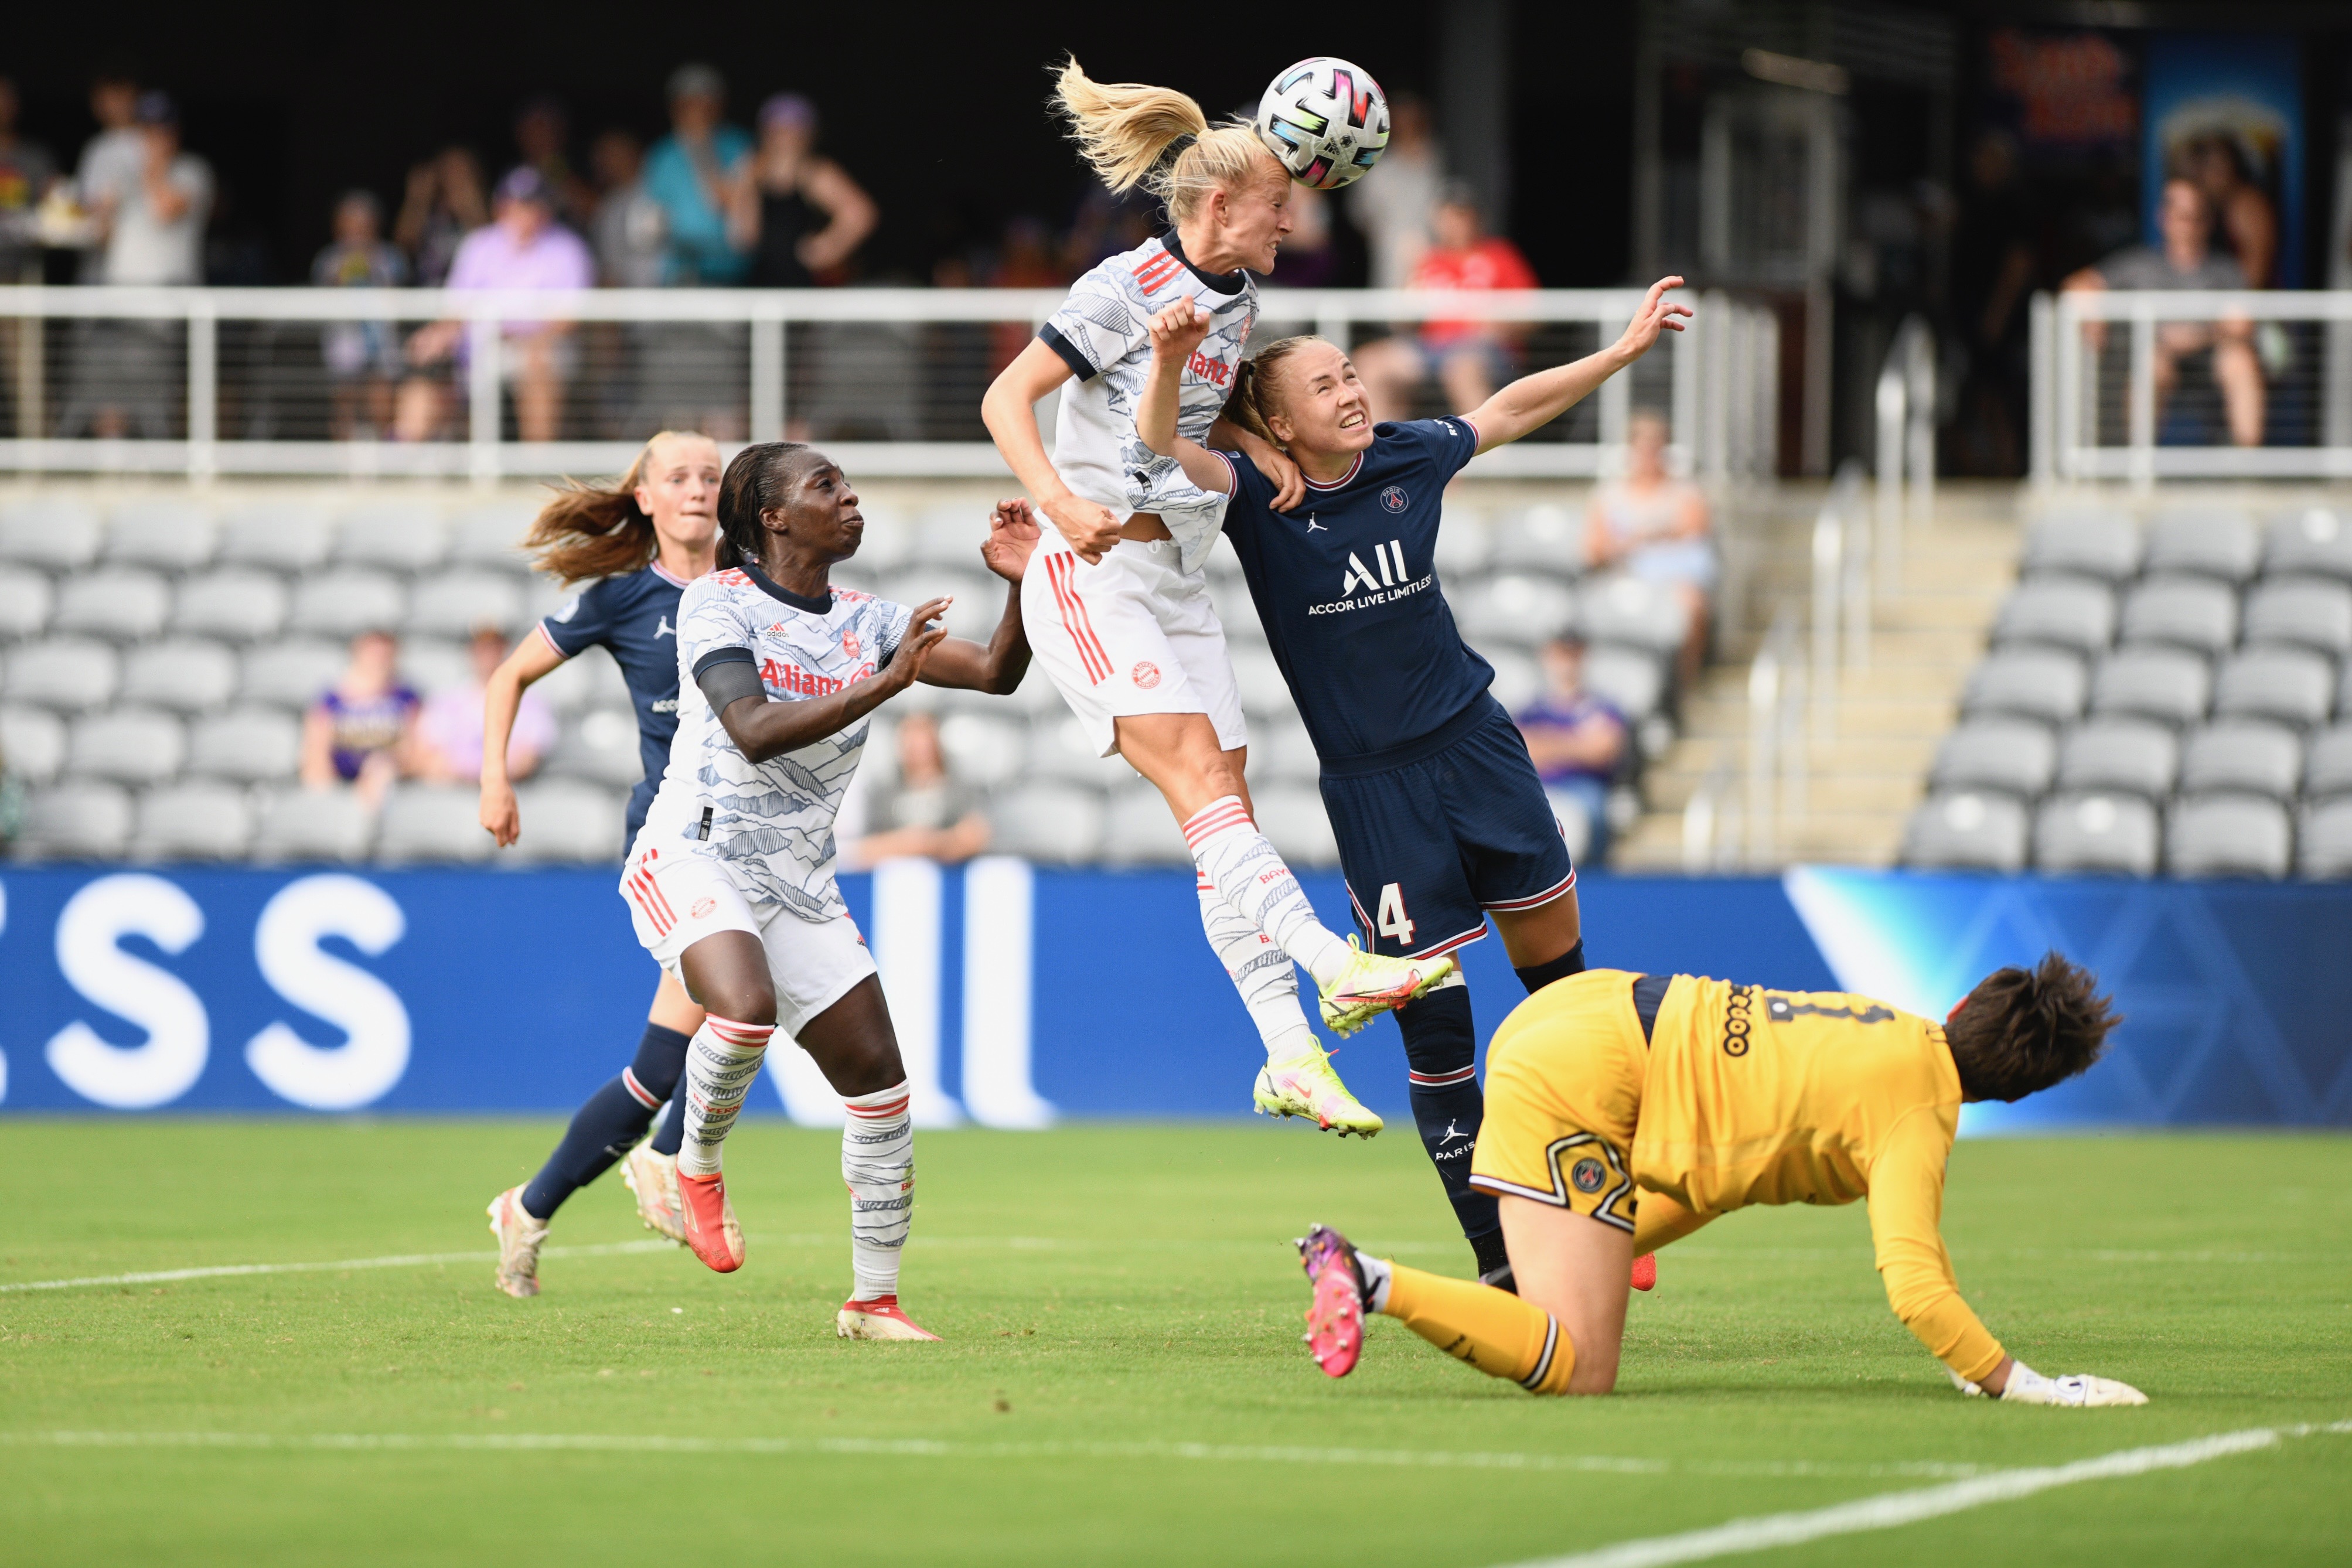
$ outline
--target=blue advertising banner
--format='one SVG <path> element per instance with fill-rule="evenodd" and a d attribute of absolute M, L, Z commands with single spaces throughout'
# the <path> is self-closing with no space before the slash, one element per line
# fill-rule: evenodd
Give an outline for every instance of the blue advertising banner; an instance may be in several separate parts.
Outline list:
<path fill-rule="evenodd" d="M 2166 179 L 2185 174 L 2213 194 L 2227 191 L 2214 238 L 2215 248 L 2234 253 L 2233 234 L 2240 224 L 2271 229 L 2272 275 L 2248 279 L 2253 288 L 2303 288 L 2305 133 L 2297 39 L 2290 35 L 2157 33 L 2148 37 L 2145 60 L 2142 204 L 2145 241 L 2161 249 L 2158 215 Z"/>
<path fill-rule="evenodd" d="M 0 876 L 0 1110 L 566 1111 L 627 1060 L 656 975 L 631 935 L 609 870 L 390 871 L 41 868 Z M 2352 1123 L 2352 887 L 2000 879 L 1801 868 L 1779 879 L 1584 877 L 1580 888 L 1591 960 L 1615 968 L 1705 973 L 1790 989 L 1846 987 L 1938 1016 L 1986 971 L 2057 948 L 2097 968 L 2128 1016 L 2107 1059 L 2079 1082 L 2016 1107 L 1971 1107 L 1969 1131 L 2079 1124 Z M 876 951 L 923 1122 L 1036 1128 L 1061 1117 L 1221 1116 L 1244 1112 L 1258 1054 L 1253 1029 L 1201 935 L 1189 871 L 1045 870 L 994 856 L 957 869 L 901 861 L 844 881 L 852 910 Z M 1394 1026 L 1383 1020 L 1348 1043 L 1339 1059 L 1352 1088 L 1386 1116 L 1406 1114 L 1404 1060 Z M 754 1108 L 814 1125 L 839 1121 L 840 1108 L 805 1057 L 780 1052 Z M 1462 951 L 1483 1035 L 1523 997 L 1498 942 Z M 1303 879 L 1321 909 L 1348 907 L 1336 876 Z"/>

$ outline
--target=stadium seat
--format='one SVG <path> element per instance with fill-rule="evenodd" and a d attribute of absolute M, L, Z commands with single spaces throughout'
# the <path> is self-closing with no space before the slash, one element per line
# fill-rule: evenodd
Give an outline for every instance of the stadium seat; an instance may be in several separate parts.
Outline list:
<path fill-rule="evenodd" d="M 1931 797 L 1916 809 L 1906 826 L 1901 858 L 1905 865 L 1923 868 L 1979 869 L 2014 874 L 2025 865 L 2028 837 L 2026 810 L 2019 801 L 2004 795 L 1960 792 Z"/>
<path fill-rule="evenodd" d="M 347 510 L 335 521 L 335 542 L 331 558 L 337 566 L 373 568 L 415 574 L 437 566 L 447 553 L 450 537 L 439 508 L 429 502 L 396 500 L 366 503 Z"/>
<path fill-rule="evenodd" d="M 1230 540 L 1221 533 L 1213 544 L 1203 569 L 1216 591 L 1215 595 L 1221 613 L 1230 599 L 1245 595 L 1244 574 Z"/>
<path fill-rule="evenodd" d="M 128 844 L 132 826 L 131 796 L 119 786 L 97 781 L 71 779 L 34 792 L 27 801 L 23 825 L 14 847 L 18 858 L 32 860 L 85 859 L 102 860 L 121 858 Z"/>
<path fill-rule="evenodd" d="M 284 627 L 290 599 L 283 580 L 272 574 L 232 566 L 184 581 L 178 590 L 171 628 L 177 633 L 222 638 L 238 642 L 262 640 L 276 636 Z"/>
<path fill-rule="evenodd" d="M 2127 591 L 2122 607 L 2119 634 L 2124 644 L 2164 644 L 2181 647 L 2210 657 L 2221 655 L 2237 642 L 2239 600 L 2229 586 L 2208 578 L 2174 576 L 2147 579 Z"/>
<path fill-rule="evenodd" d="M 275 783 L 294 778 L 300 761 L 301 722 L 296 717 L 274 709 L 245 708 L 194 721 L 190 727 L 186 767 L 190 774 L 217 778 L 242 784 Z"/>
<path fill-rule="evenodd" d="M 2284 800 L 2294 798 L 2303 769 L 2303 746 L 2298 735 L 2275 724 L 2255 721 L 2223 720 L 2191 733 L 2184 743 L 2178 787 L 2183 795 L 2237 793 Z"/>
<path fill-rule="evenodd" d="M 220 530 L 209 510 L 190 501 L 163 497 L 117 504 L 110 515 L 102 560 L 112 565 L 142 567 L 175 574 L 195 571 L 209 563 L 219 546 Z"/>
<path fill-rule="evenodd" d="M 2253 576 L 2262 556 L 2262 535 L 2246 513 L 2234 509 L 2175 508 L 2160 512 L 2150 523 L 2142 570 L 2148 574 L 2180 574 L 2210 577 L 2236 585 Z"/>
<path fill-rule="evenodd" d="M 1534 700 L 1543 688 L 1543 680 L 1537 657 L 1517 647 L 1492 645 L 1478 650 L 1496 672 L 1488 691 L 1506 710 L 1516 713 Z M 1606 655 L 1609 661 L 1649 660 L 1650 656 L 1630 649 L 1588 649 L 1586 673 L 1589 685 L 1594 654 Z"/>
<path fill-rule="evenodd" d="M 950 713 L 940 721 L 940 741 L 950 771 L 959 781 L 977 789 L 991 790 L 1012 782 L 1021 774 L 1027 752 L 1027 727 L 1016 716 L 964 711 Z"/>
<path fill-rule="evenodd" d="M 186 740 L 182 722 L 171 715 L 156 709 L 124 707 L 76 720 L 69 731 L 67 770 L 72 775 L 129 784 L 153 784 L 176 774 L 185 758 Z"/>
<path fill-rule="evenodd" d="M 624 707 L 629 700 L 625 684 L 609 653 L 600 647 L 593 647 L 574 658 L 562 661 L 529 689 L 560 716 L 593 706 Z"/>
<path fill-rule="evenodd" d="M 102 533 L 98 515 L 87 506 L 71 500 L 35 498 L 12 502 L 0 509 L 0 559 L 57 571 L 73 571 L 89 565 L 99 554 Z"/>
<path fill-rule="evenodd" d="M 222 564 L 260 567 L 283 573 L 313 571 L 325 562 L 332 539 L 331 524 L 324 507 L 294 501 L 248 506 L 223 519 L 218 560 Z"/>
<path fill-rule="evenodd" d="M 2157 646 L 2122 647 L 2102 661 L 2093 678 L 2090 705 L 2092 715 L 2101 718 L 2139 716 L 2180 728 L 2201 719 L 2210 706 L 2212 679 L 2210 666 L 2202 657 L 2182 648 Z"/>
<path fill-rule="evenodd" d="M 411 635 L 464 637 L 487 626 L 506 633 L 520 626 L 522 594 L 513 576 L 472 568 L 441 574 L 415 584 L 405 630 Z"/>
<path fill-rule="evenodd" d="M 1277 662 L 1270 651 L 1255 644 L 1228 647 L 1244 713 L 1253 719 L 1279 719 L 1297 713 L 1296 702 Z"/>
<path fill-rule="evenodd" d="M 2039 870 L 2059 873 L 2115 873 L 2140 877 L 2154 876 L 2159 864 L 2159 827 L 2156 806 L 2137 796 L 2104 793 L 2056 795 L 2044 802 L 2034 816 L 2034 862 Z"/>
<path fill-rule="evenodd" d="M 2352 521 L 2340 511 L 2315 505 L 2274 517 L 2266 533 L 2263 571 L 2270 575 L 2309 574 L 2352 580 Z"/>
<path fill-rule="evenodd" d="M 2041 724 L 2015 719 L 1980 719 L 1964 722 L 1948 734 L 1939 745 L 1929 777 L 1929 787 L 1937 792 L 1996 791 L 2029 800 L 2048 790 L 2055 769 L 2057 745 L 2049 730 Z"/>
<path fill-rule="evenodd" d="M 250 856 L 261 863 L 350 863 L 364 858 L 374 835 L 375 822 L 350 787 L 319 790 L 291 787 L 273 792 L 260 812 Z M 488 835 L 476 826 L 476 832 L 488 843 Z"/>
<path fill-rule="evenodd" d="M 614 786 L 632 787 L 645 775 L 635 714 L 626 709 L 599 707 L 585 711 L 560 727 L 557 743 L 542 765 L 542 772 L 551 776 L 578 778 Z"/>
<path fill-rule="evenodd" d="M 2305 647 L 2338 658 L 2352 651 L 2352 584 L 2318 578 L 2269 579 L 2256 585 L 2246 597 L 2243 612 L 2243 636 L 2248 644 L 2273 644 Z"/>
<path fill-rule="evenodd" d="M 2129 516 L 2105 510 L 2071 510 L 2049 513 L 2030 526 L 2024 544 L 2021 569 L 2029 576 L 2044 574 L 2074 574 L 2114 584 L 2129 579 L 2137 574 L 2143 547 L 2138 529 Z"/>
<path fill-rule="evenodd" d="M 176 637 L 131 649 L 124 658 L 120 700 L 149 704 L 185 714 L 209 710 L 225 706 L 236 689 L 237 672 L 236 657 L 223 644 L 198 638 Z"/>
<path fill-rule="evenodd" d="M 1673 585 L 1622 574 L 1611 574 L 1586 581 L 1577 597 L 1576 622 L 1591 642 L 1620 644 L 1669 656 L 1680 648 L 1689 630 L 1688 611 Z"/>
<path fill-rule="evenodd" d="M 2352 720 L 2352 658 L 2344 661 L 2340 674 L 2336 699 L 2336 715 L 2341 719 Z"/>
<path fill-rule="evenodd" d="M 624 857 L 626 797 L 617 791 L 575 780 L 553 779 L 523 784 L 517 791 L 521 833 L 514 846 L 499 853 L 499 859 L 529 863 L 616 863 Z"/>
<path fill-rule="evenodd" d="M 2320 725 L 2327 717 L 2336 674 L 2332 662 L 2317 653 L 2297 648 L 2259 647 L 2243 650 L 2222 662 L 2216 679 L 2214 715 L 2266 718 L 2301 729 Z"/>
<path fill-rule="evenodd" d="M 2333 879 L 2352 879 L 2352 798 L 2339 798 L 2316 805 L 2305 813 L 2298 836 L 2300 851 L 2299 873 L 2305 878 Z"/>
<path fill-rule="evenodd" d="M 0 761 L 6 772 L 36 784 L 49 783 L 58 775 L 64 766 L 68 733 L 65 722 L 55 714 L 40 708 L 9 705 L 0 707 Z"/>
<path fill-rule="evenodd" d="M 2167 869 L 2175 876 L 2283 879 L 2292 865 L 2293 832 L 2287 806 L 2277 802 L 2240 795 L 2219 795 L 2181 800 L 2174 806 L 2167 830 Z"/>
<path fill-rule="evenodd" d="M 968 573 L 982 568 L 980 546 L 987 536 L 989 510 L 985 505 L 967 501 L 931 507 L 917 517 L 911 533 L 908 562 L 916 568 L 940 568 Z"/>
<path fill-rule="evenodd" d="M 120 660 L 111 646 L 88 638 L 61 637 L 16 646 L 6 652 L 5 694 L 12 701 L 34 704 L 67 712 L 87 711 L 102 706 L 112 698 L 120 680 Z"/>
<path fill-rule="evenodd" d="M 992 798 L 988 808 L 993 829 L 992 849 L 1049 864 L 1081 864 L 1096 859 L 1103 842 L 1105 806 L 1101 792 L 1065 784 L 1041 781 L 1027 784 Z"/>
<path fill-rule="evenodd" d="M 397 630 L 406 608 L 406 595 L 398 580 L 383 573 L 356 568 L 341 568 L 298 581 L 289 624 L 291 630 L 348 638 L 363 630 Z"/>
<path fill-rule="evenodd" d="M 1997 651 L 1979 662 L 1969 676 L 1963 697 L 1963 711 L 1969 716 L 2003 713 L 2036 719 L 2053 725 L 2069 723 L 2082 712 L 2088 680 L 2082 662 L 2071 655 L 2049 649 L 2029 647 Z"/>
<path fill-rule="evenodd" d="M 1433 545 L 1433 564 L 1445 584 L 1465 584 L 1493 563 L 1496 528 L 1483 512 L 1448 505 Z"/>
<path fill-rule="evenodd" d="M 1461 632 L 1475 646 L 1492 644 L 1534 648 L 1575 624 L 1578 596 L 1567 584 L 1558 578 L 1524 574 L 1502 574 L 1472 584 L 1452 600 Z"/>
<path fill-rule="evenodd" d="M 134 858 L 145 860 L 230 860 L 243 858 L 252 842 L 255 815 L 243 791 L 223 784 L 194 780 L 147 791 L 138 801 L 130 853 Z"/>
<path fill-rule="evenodd" d="M 540 509 L 534 501 L 518 500 L 492 502 L 464 510 L 449 520 L 447 558 L 453 565 L 518 571 L 526 568 L 528 558 L 520 547 Z"/>
<path fill-rule="evenodd" d="M 103 637 L 115 642 L 133 642 L 153 637 L 163 629 L 171 606 L 171 594 L 163 579 L 152 572 L 128 567 L 104 567 L 65 576 L 58 591 L 50 624 L 53 630 Z"/>
<path fill-rule="evenodd" d="M 974 571 L 962 571 L 943 567 L 917 565 L 904 568 L 881 579 L 880 596 L 905 605 L 911 609 L 932 598 L 953 597 L 946 619 L 950 635 L 986 643 L 1001 618 L 1004 599 L 1003 580 Z"/>
<path fill-rule="evenodd" d="M 1565 506 L 1546 503 L 1503 514 L 1492 528 L 1489 564 L 1496 571 L 1524 571 L 1564 576 L 1581 574 L 1587 566 L 1584 519 Z M 1456 526 L 1450 510 L 1440 534 Z"/>
<path fill-rule="evenodd" d="M 1040 716 L 1030 723 L 1024 776 L 1032 780 L 1053 781 L 1098 791 L 1125 784 L 1135 777 L 1133 769 L 1120 756 L 1100 757 L 1085 724 L 1068 712 Z"/>
<path fill-rule="evenodd" d="M 1147 783 L 1115 790 L 1108 798 L 1100 851 L 1105 862 L 1122 865 L 1191 865 L 1190 851 L 1164 798 Z M 1251 772 L 1254 777 L 1257 772 L 1254 758 Z"/>
<path fill-rule="evenodd" d="M 1565 792 L 1547 790 L 1547 800 L 1572 863 L 1580 867 L 1586 863 L 1591 847 L 1594 824 L 1587 805 L 1581 798 Z"/>
<path fill-rule="evenodd" d="M 2070 732 L 2060 749 L 2056 779 L 2058 788 L 2076 792 L 2121 791 L 2159 801 L 2170 794 L 2179 767 L 2180 742 L 2173 731 L 2142 718 L 2096 719 Z"/>
<path fill-rule="evenodd" d="M 1307 786 L 1276 784 L 1252 792 L 1254 816 L 1258 827 L 1285 860 L 1295 866 L 1335 867 L 1339 859 L 1337 843 L 1320 792 Z"/>
<path fill-rule="evenodd" d="M 2343 724 L 2313 737 L 2305 752 L 2302 793 L 2308 800 L 2324 800 L 2341 795 L 2352 795 L 2352 724 Z"/>
<path fill-rule="evenodd" d="M 914 522 L 896 509 L 869 500 L 862 505 L 866 523 L 859 551 L 854 561 L 844 564 L 873 573 L 887 574 L 903 568 L 912 556 L 916 532 Z M 842 568 L 835 568 L 836 582 Z M 1054 526 L 1041 519 L 1044 527 Z"/>
<path fill-rule="evenodd" d="M 1630 724 L 1636 725 L 1664 710 L 1670 669 L 1664 655 L 1622 647 L 1603 645 L 1591 647 L 1586 655 L 1583 674 L 1585 687 L 1617 708 Z M 1539 682 L 1535 682 L 1517 702 L 1505 701 L 1505 706 L 1514 710 L 1533 699 Z M 1503 674 L 1497 664 L 1496 700 L 1502 700 Z"/>
<path fill-rule="evenodd" d="M 1254 790 L 1260 781 L 1314 785 L 1320 776 L 1320 761 L 1304 724 L 1295 718 L 1286 722 L 1278 721 L 1251 728 L 1246 773 Z"/>
<path fill-rule="evenodd" d="M 497 846 L 478 821 L 478 790 L 467 785 L 404 784 L 395 786 L 384 803 L 378 826 L 376 858 L 384 864 L 435 863 L 472 863 L 489 859 Z"/>
<path fill-rule="evenodd" d="M 2057 647 L 2089 656 L 2103 652 L 2114 639 L 2116 618 L 2114 595 L 2104 584 L 2079 576 L 2039 576 L 2027 579 L 2011 591 L 1999 609 L 1993 630 L 1993 642 L 2000 647 L 2031 644 Z"/>
<path fill-rule="evenodd" d="M 401 643 L 399 664 L 401 678 L 420 693 L 428 697 L 451 689 L 469 686 L 475 679 L 471 656 L 465 644 L 449 639 L 417 637 Z"/>
<path fill-rule="evenodd" d="M 320 639 L 297 638 L 248 648 L 242 657 L 237 690 L 239 701 L 299 710 L 310 709 L 341 677 L 349 657 L 344 647 Z"/>
<path fill-rule="evenodd" d="M 49 577 L 41 572 L 0 565 L 0 640 L 19 640 L 38 635 L 47 625 L 56 596 Z"/>

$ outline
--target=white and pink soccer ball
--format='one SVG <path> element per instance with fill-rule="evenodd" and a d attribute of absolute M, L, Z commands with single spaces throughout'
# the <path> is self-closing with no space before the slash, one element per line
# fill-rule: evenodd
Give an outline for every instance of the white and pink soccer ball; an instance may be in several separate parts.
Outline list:
<path fill-rule="evenodd" d="M 1390 110 L 1382 91 L 1370 74 L 1349 61 L 1331 57 L 1315 57 L 1297 63 L 1276 75 L 1263 95 L 1253 126 L 1263 143 L 1297 181 L 1318 189 L 1334 190 L 1351 184 L 1372 167 L 1385 148 L 1391 133 Z"/>

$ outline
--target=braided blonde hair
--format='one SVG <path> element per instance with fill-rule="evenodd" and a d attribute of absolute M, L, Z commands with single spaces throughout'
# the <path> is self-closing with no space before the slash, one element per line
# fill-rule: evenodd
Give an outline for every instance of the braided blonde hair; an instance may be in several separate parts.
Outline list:
<path fill-rule="evenodd" d="M 1246 124 L 1236 121 L 1213 128 L 1196 100 L 1174 89 L 1133 83 L 1098 83 L 1088 78 L 1072 55 L 1058 69 L 1054 100 L 1087 162 L 1115 193 L 1139 187 L 1165 203 L 1172 218 L 1180 222 L 1198 212 L 1213 191 L 1236 192 L 1257 183 L 1286 184 L 1288 174 Z"/>

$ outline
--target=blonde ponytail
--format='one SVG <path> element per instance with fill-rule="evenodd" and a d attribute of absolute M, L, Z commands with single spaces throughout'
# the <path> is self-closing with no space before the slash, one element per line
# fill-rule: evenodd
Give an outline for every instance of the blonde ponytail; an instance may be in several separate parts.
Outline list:
<path fill-rule="evenodd" d="M 1237 192 L 1258 181 L 1286 182 L 1287 172 L 1259 142 L 1254 131 L 1240 122 L 1213 128 L 1196 100 L 1174 89 L 1133 83 L 1098 83 L 1090 79 L 1071 55 L 1057 71 L 1055 101 L 1084 158 L 1114 193 L 1139 187 L 1166 203 L 1172 217 L 1181 221 L 1198 210 L 1212 191 Z"/>

